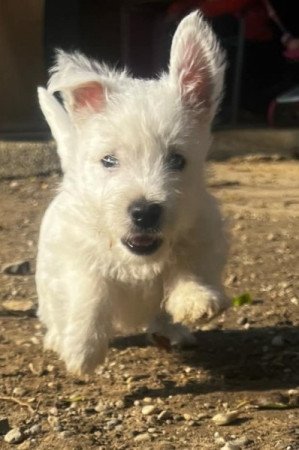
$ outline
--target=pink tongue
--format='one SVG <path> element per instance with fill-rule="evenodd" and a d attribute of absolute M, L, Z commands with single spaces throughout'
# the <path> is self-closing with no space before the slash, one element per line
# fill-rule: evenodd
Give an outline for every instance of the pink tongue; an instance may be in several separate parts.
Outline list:
<path fill-rule="evenodd" d="M 131 242 L 133 245 L 140 246 L 146 246 L 150 245 L 154 242 L 154 238 L 150 236 L 145 236 L 139 235 L 141 236 L 135 236 L 131 238 Z"/>

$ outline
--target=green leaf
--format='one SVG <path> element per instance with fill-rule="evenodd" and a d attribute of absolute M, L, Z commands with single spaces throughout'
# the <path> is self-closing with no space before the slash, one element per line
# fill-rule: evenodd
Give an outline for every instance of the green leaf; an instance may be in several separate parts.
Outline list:
<path fill-rule="evenodd" d="M 282 403 L 269 403 L 267 404 L 258 404 L 258 409 L 273 410 L 289 409 L 292 407 L 288 404 Z"/>
<path fill-rule="evenodd" d="M 244 293 L 240 295 L 233 298 L 232 301 L 233 306 L 238 307 L 242 306 L 246 304 L 251 304 L 252 302 L 252 298 L 250 294 L 248 293 Z"/>

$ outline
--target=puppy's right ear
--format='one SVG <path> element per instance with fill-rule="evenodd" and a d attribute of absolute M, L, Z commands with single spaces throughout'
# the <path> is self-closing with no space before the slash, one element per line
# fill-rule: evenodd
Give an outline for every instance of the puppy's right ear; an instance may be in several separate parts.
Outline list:
<path fill-rule="evenodd" d="M 112 88 L 112 78 L 107 76 L 103 67 L 93 61 L 89 60 L 79 53 L 69 54 L 58 50 L 55 65 L 51 70 L 52 75 L 50 79 L 48 89 L 52 92 L 61 92 L 65 107 L 73 121 L 77 124 L 83 121 L 91 115 L 103 111 L 107 103 L 109 93 Z"/>
<path fill-rule="evenodd" d="M 38 92 L 39 103 L 42 111 L 47 121 L 57 145 L 57 150 L 60 157 L 63 172 L 66 172 L 73 159 L 73 153 L 74 145 L 73 141 L 75 133 L 74 128 L 67 113 L 53 95 L 49 93 L 46 89 L 39 87 Z"/>

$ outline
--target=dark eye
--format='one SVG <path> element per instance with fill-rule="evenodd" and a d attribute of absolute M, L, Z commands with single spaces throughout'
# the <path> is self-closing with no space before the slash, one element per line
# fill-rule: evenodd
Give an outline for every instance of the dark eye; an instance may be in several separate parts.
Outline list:
<path fill-rule="evenodd" d="M 102 163 L 104 167 L 109 168 L 111 168 L 119 165 L 119 163 L 118 159 L 114 156 L 110 155 L 106 155 L 101 159 L 101 163 Z"/>
<path fill-rule="evenodd" d="M 186 164 L 186 160 L 184 156 L 178 153 L 175 153 L 173 152 L 168 155 L 166 160 L 167 164 L 167 168 L 170 170 L 181 171 L 183 170 Z"/>

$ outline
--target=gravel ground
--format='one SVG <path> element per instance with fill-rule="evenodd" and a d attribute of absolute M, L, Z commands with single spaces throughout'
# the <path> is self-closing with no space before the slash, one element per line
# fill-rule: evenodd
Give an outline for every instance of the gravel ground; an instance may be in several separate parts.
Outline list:
<path fill-rule="evenodd" d="M 211 191 L 219 198 L 231 229 L 231 253 L 225 276 L 228 293 L 233 297 L 249 292 L 252 302 L 234 307 L 196 332 L 198 345 L 190 349 L 168 351 L 151 346 L 143 335 L 119 338 L 113 342 L 106 362 L 94 376 L 79 378 L 69 376 L 54 354 L 42 350 L 42 329 L 36 317 L 36 295 L 34 285 L 34 263 L 40 219 L 57 186 L 59 176 L 5 181 L 0 182 L 0 263 L 2 268 L 18 262 L 16 266 L 2 271 L 0 279 L 0 448 L 77 450 L 94 449 L 172 449 L 227 450 L 250 449 L 273 450 L 278 449 L 299 450 L 299 294 L 298 289 L 299 231 L 299 163 L 275 158 L 247 157 L 209 165 L 208 176 Z"/>

